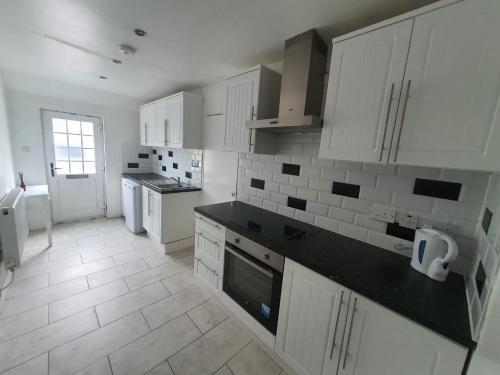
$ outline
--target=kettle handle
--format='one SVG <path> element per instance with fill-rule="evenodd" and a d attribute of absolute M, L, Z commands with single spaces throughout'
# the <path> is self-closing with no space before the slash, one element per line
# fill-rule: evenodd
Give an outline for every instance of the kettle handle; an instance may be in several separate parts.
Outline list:
<path fill-rule="evenodd" d="M 442 259 L 442 263 L 450 263 L 454 261 L 458 256 L 458 247 L 456 242 L 452 237 L 447 234 L 443 233 L 440 233 L 441 238 L 445 241 L 446 241 L 448 246 L 448 250 L 444 257 Z"/>

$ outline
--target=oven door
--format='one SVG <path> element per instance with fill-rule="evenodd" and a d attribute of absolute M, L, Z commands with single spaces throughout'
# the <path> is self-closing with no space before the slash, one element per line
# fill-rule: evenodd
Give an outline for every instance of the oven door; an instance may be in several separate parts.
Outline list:
<path fill-rule="evenodd" d="M 222 290 L 274 335 L 276 334 L 281 290 L 283 275 L 279 272 L 247 254 L 231 244 L 226 243 L 224 259 L 223 288 Z"/>

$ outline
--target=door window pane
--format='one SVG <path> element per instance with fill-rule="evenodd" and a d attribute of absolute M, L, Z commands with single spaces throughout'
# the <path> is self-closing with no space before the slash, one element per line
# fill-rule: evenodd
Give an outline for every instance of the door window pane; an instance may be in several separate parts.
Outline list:
<path fill-rule="evenodd" d="M 81 136 L 79 135 L 73 135 L 69 134 L 68 136 L 69 146 L 72 147 L 80 147 L 82 146 L 81 141 Z"/>
<path fill-rule="evenodd" d="M 83 147 L 86 148 L 94 148 L 94 140 L 93 136 L 82 136 L 83 142 Z"/>
<path fill-rule="evenodd" d="M 80 148 L 69 148 L 69 152 L 70 160 L 73 161 L 82 161 L 82 149 Z"/>
<path fill-rule="evenodd" d="M 53 130 L 54 133 L 66 133 L 66 120 L 62 119 L 53 118 L 52 120 Z"/>
<path fill-rule="evenodd" d="M 86 161 L 95 161 L 95 150 L 93 149 L 83 149 L 83 159 Z"/>
<path fill-rule="evenodd" d="M 93 135 L 93 123 L 89 122 L 82 122 L 81 124 L 82 134 L 87 135 Z"/>
<path fill-rule="evenodd" d="M 59 147 L 57 146 L 61 146 L 63 147 L 68 145 L 67 140 L 67 135 L 65 134 L 61 134 L 55 133 L 53 134 L 54 138 L 54 146 Z"/>
<path fill-rule="evenodd" d="M 58 175 L 63 175 L 70 174 L 69 167 L 69 162 L 65 161 L 56 161 L 56 167 L 62 169 L 56 169 L 57 176 Z"/>
<path fill-rule="evenodd" d="M 84 173 L 88 174 L 92 174 L 96 173 L 95 163 L 93 162 L 84 162 Z"/>
<path fill-rule="evenodd" d="M 72 161 L 70 165 L 71 170 L 71 174 L 83 174 L 83 166 L 82 162 L 74 162 Z"/>
<path fill-rule="evenodd" d="M 73 134 L 80 134 L 81 132 L 81 130 L 80 121 L 78 121 L 68 120 L 67 123 L 68 133 Z"/>
<path fill-rule="evenodd" d="M 58 160 L 65 161 L 63 160 L 68 160 L 68 149 L 65 147 L 55 147 L 55 159 Z"/>

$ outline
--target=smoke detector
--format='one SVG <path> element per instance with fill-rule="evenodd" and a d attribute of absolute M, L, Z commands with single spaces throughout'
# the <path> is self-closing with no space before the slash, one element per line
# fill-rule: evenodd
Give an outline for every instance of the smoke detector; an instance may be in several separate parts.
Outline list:
<path fill-rule="evenodd" d="M 137 49 L 129 45 L 123 44 L 122 44 L 118 46 L 120 51 L 125 55 L 131 55 L 135 54 L 136 50 Z"/>

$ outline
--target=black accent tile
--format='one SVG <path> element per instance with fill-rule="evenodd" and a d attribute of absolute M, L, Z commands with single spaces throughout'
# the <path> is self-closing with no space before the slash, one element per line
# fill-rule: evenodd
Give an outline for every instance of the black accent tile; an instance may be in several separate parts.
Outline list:
<path fill-rule="evenodd" d="M 305 211 L 306 209 L 307 201 L 305 200 L 292 197 L 288 197 L 288 200 L 287 205 L 290 207 L 301 210 Z"/>
<path fill-rule="evenodd" d="M 457 183 L 416 178 L 414 187 L 413 194 L 427 196 L 444 199 L 458 201 L 462 185 L 461 183 Z"/>
<path fill-rule="evenodd" d="M 149 154 L 143 153 L 139 153 L 138 156 L 138 158 L 144 159 L 148 159 L 149 158 Z"/>
<path fill-rule="evenodd" d="M 178 163 L 173 163 L 173 167 L 174 169 L 178 169 Z"/>
<path fill-rule="evenodd" d="M 128 163 L 127 166 L 129 168 L 139 168 L 139 163 Z"/>
<path fill-rule="evenodd" d="M 334 194 L 355 198 L 359 198 L 360 190 L 360 185 L 351 184 L 347 183 L 337 182 L 334 181 L 332 185 L 332 193 Z"/>
<path fill-rule="evenodd" d="M 159 161 L 163 160 L 162 157 L 162 155 L 158 155 L 158 159 Z"/>
<path fill-rule="evenodd" d="M 283 163 L 282 168 L 282 173 L 285 174 L 299 176 L 300 174 L 300 165 Z"/>
<path fill-rule="evenodd" d="M 412 229 L 400 226 L 398 223 L 388 223 L 386 229 L 386 234 L 406 240 L 410 241 L 414 241 L 415 233 L 415 229 Z"/>
<path fill-rule="evenodd" d="M 265 181 L 260 179 L 251 178 L 251 187 L 259 189 L 264 190 L 265 186 Z"/>
<path fill-rule="evenodd" d="M 478 292 L 478 296 L 481 297 L 481 294 L 483 290 L 486 277 L 486 276 L 483 264 L 481 259 L 476 270 L 475 277 L 476 287 Z"/>
<path fill-rule="evenodd" d="M 167 167 L 166 166 L 162 166 L 162 171 L 166 171 L 167 169 Z"/>
<path fill-rule="evenodd" d="M 482 227 L 486 235 L 488 232 L 491 222 L 493 214 L 486 206 L 485 211 L 483 214 L 482 223 Z"/>
<path fill-rule="evenodd" d="M 153 155 L 156 155 L 157 154 L 157 150 L 155 149 L 153 149 L 152 152 Z"/>
<path fill-rule="evenodd" d="M 190 172 L 187 171 L 185 172 L 185 176 L 186 178 L 190 178 L 191 180 L 192 176 L 192 172 Z"/>
<path fill-rule="evenodd" d="M 168 151 L 168 157 L 173 157 L 173 151 Z"/>

